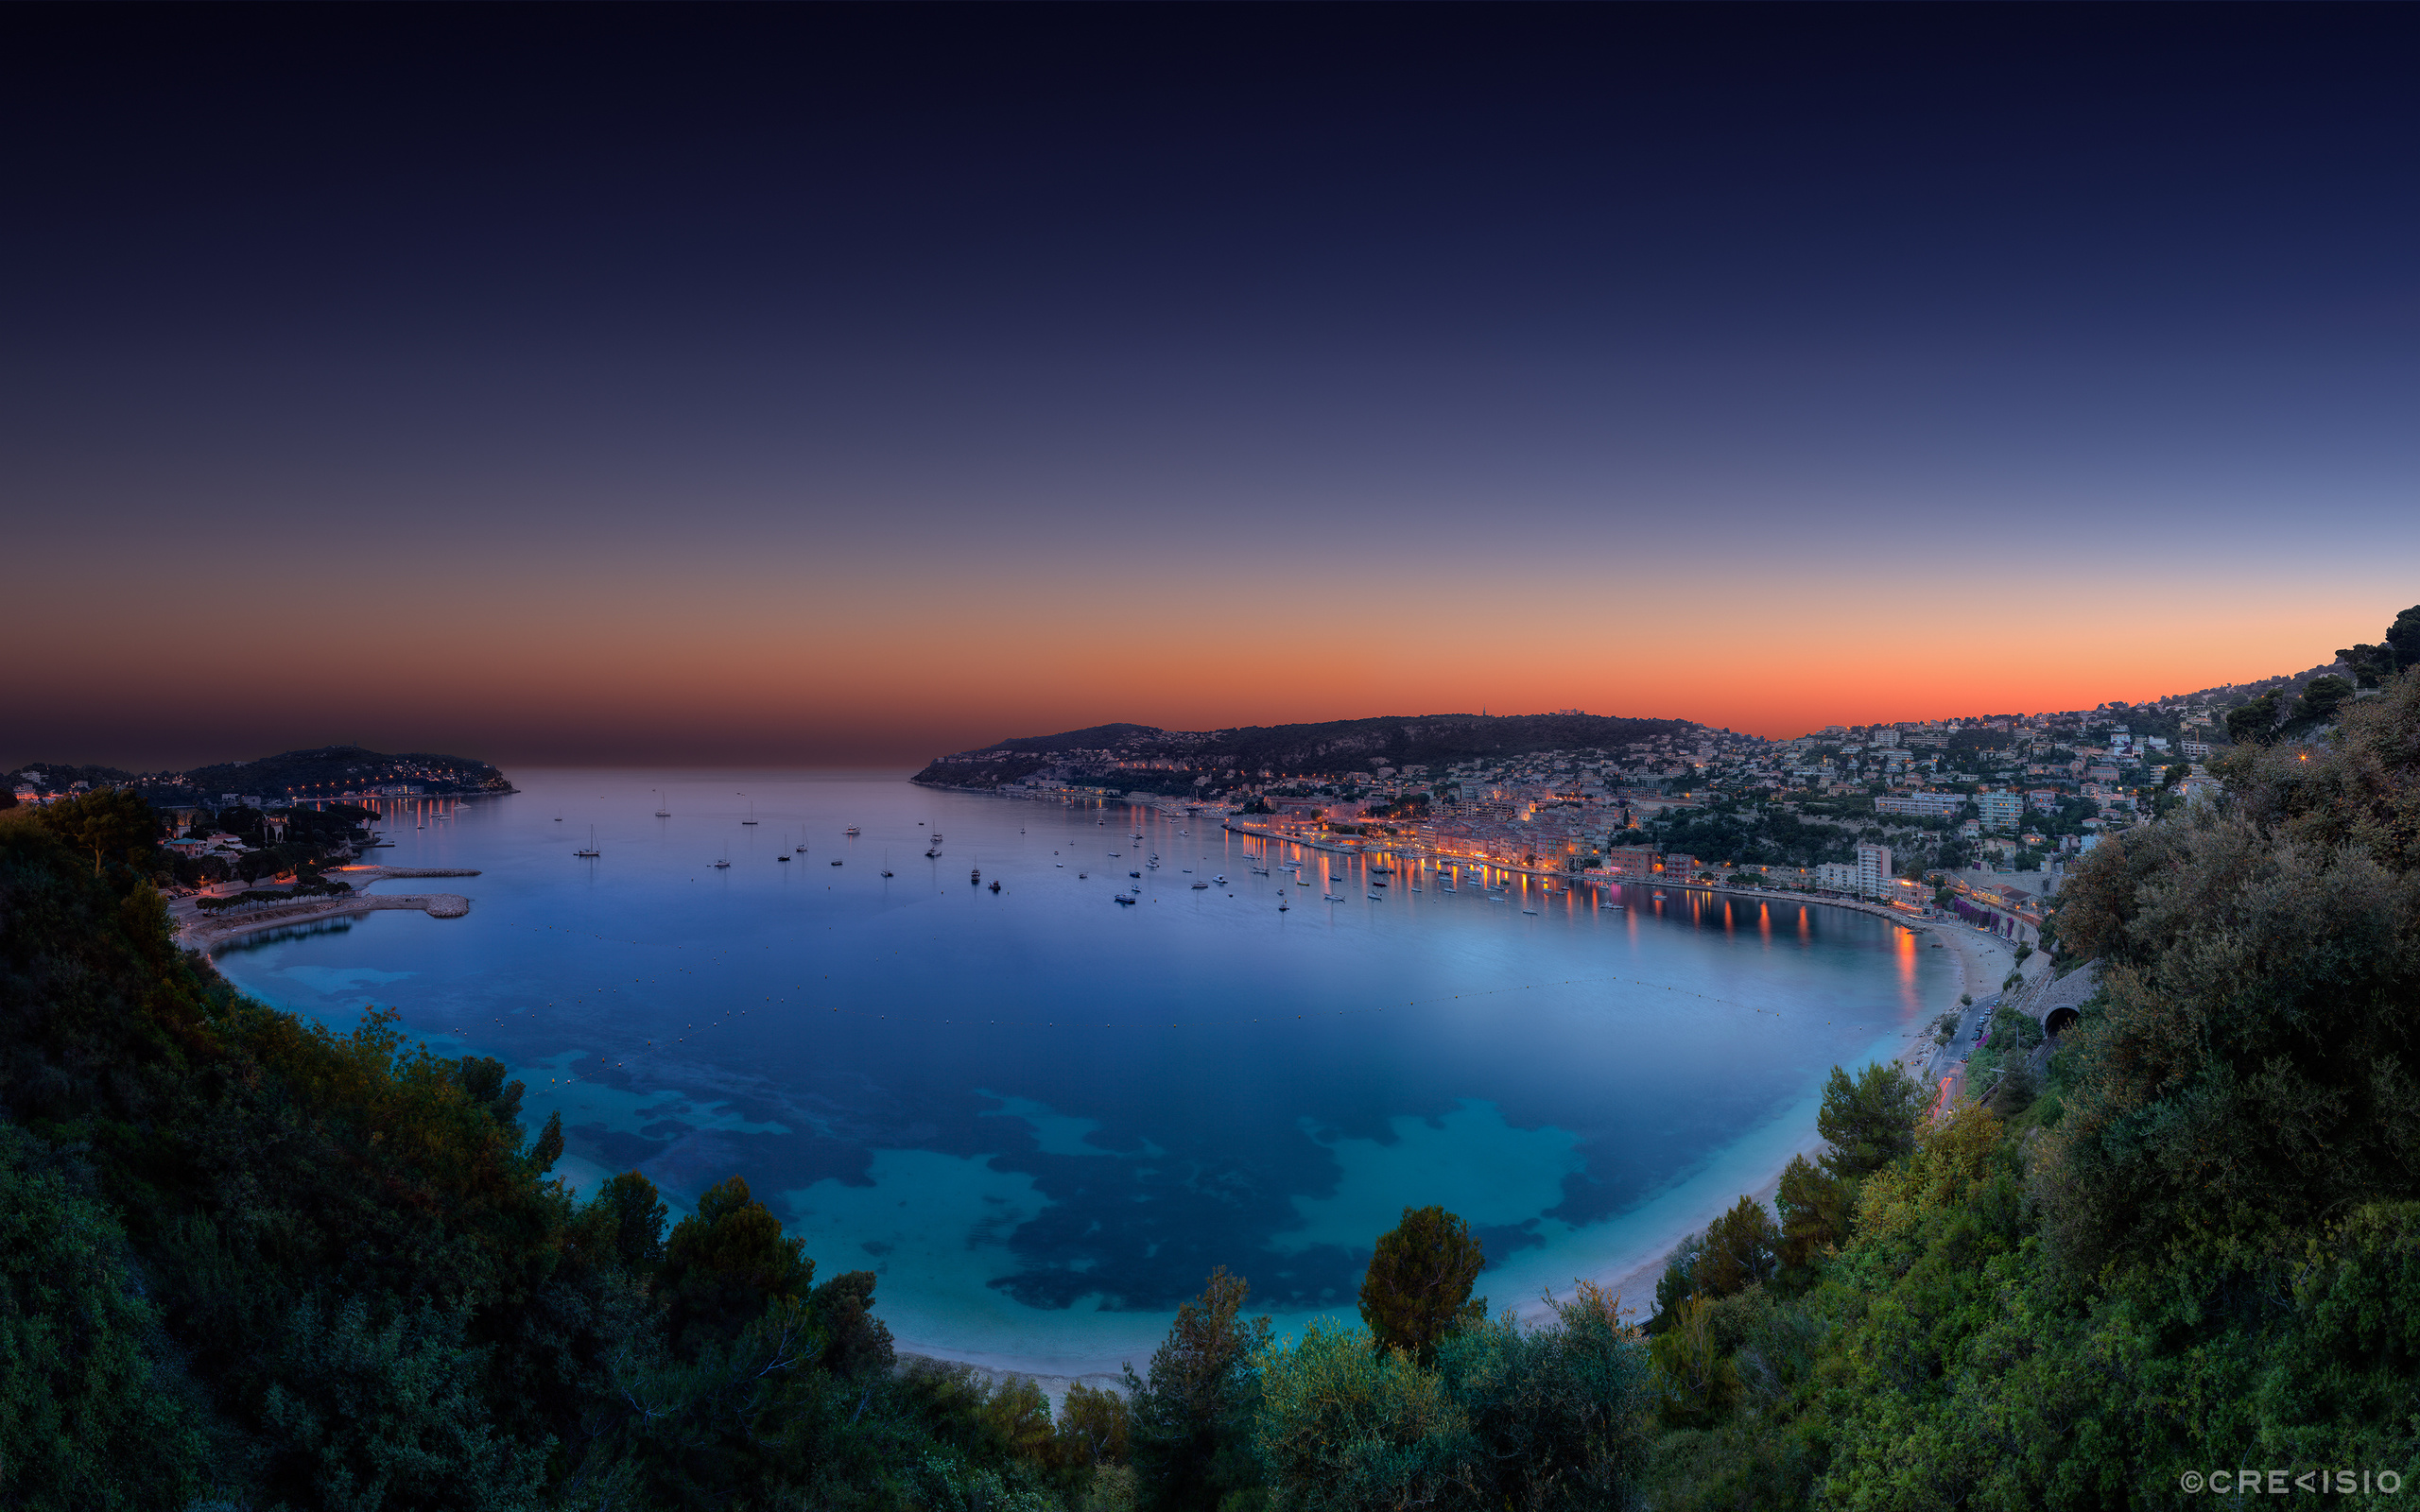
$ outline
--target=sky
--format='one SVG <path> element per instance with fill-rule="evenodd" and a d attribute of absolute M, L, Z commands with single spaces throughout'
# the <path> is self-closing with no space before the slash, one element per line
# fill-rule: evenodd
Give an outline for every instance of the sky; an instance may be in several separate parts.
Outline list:
<path fill-rule="evenodd" d="M 1836 7 L 10 8 L 0 15 L 8 235 L 0 240 L 1 758 L 176 766 L 341 740 L 524 763 L 885 764 L 1108 720 L 1186 728 L 1485 709 L 1678 716 L 1752 732 L 2145 698 L 2312 666 L 2420 600 L 2420 215 L 2411 12 L 2401 8 Z"/>

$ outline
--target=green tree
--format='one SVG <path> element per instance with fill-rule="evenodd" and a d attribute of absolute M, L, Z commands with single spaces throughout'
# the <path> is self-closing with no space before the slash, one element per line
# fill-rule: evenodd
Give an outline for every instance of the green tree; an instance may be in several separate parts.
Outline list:
<path fill-rule="evenodd" d="M 1703 1425 L 1726 1415 L 1740 1395 L 1741 1384 L 1736 1363 L 1720 1349 L 1714 1332 L 1715 1301 L 1700 1295 L 1682 1300 L 1669 1325 L 1650 1341 L 1650 1360 L 1661 1415 L 1668 1423 Z"/>
<path fill-rule="evenodd" d="M 202 1490 L 207 1447 L 198 1414 L 170 1360 L 162 1358 L 159 1313 L 131 1268 L 123 1231 L 103 1205 L 73 1190 L 71 1164 L 11 1125 L 0 1124 L 0 1505 L 139 1509 L 181 1505 Z"/>
<path fill-rule="evenodd" d="M 1822 1160 L 1825 1168 L 1835 1178 L 1853 1179 L 1868 1174 L 1914 1150 L 1914 1133 L 1927 1103 L 1925 1089 L 1894 1066 L 1871 1063 L 1855 1079 L 1835 1065 L 1827 1080 L 1818 1116 L 1818 1131 L 1831 1147 Z"/>
<path fill-rule="evenodd" d="M 1130 1366 L 1124 1372 L 1130 1409 L 1130 1450 L 1143 1505 L 1190 1512 L 1210 1512 L 1225 1493 L 1256 1485 L 1259 1471 L 1250 1452 L 1249 1436 L 1256 1383 L 1252 1360 L 1270 1336 L 1271 1323 L 1265 1315 L 1246 1322 L 1238 1315 L 1249 1292 L 1249 1281 L 1219 1267 L 1213 1271 L 1201 1297 L 1182 1304 L 1167 1337 L 1150 1361 L 1148 1379 L 1137 1378 Z"/>
<path fill-rule="evenodd" d="M 1440 1341 L 1434 1365 L 1424 1365 L 1401 1349 L 1383 1349 L 1364 1328 L 1332 1332 L 1315 1323 L 1298 1343 L 1270 1343 L 1255 1357 L 1261 1386 L 1253 1443 L 1280 1505 L 1330 1512 L 1392 1512 L 1409 1507 L 1522 1508 L 1575 1512 L 1628 1504 L 1643 1456 L 1642 1418 L 1651 1395 L 1640 1339 L 1620 1320 L 1618 1299 L 1584 1283 L 1539 1328 L 1524 1329 L 1508 1317 L 1481 1321 Z"/>
<path fill-rule="evenodd" d="M 2273 688 L 2226 713 L 2225 724 L 2229 740 L 2238 746 L 2265 744 L 2271 739 L 2278 722 L 2281 689 Z"/>
<path fill-rule="evenodd" d="M 2398 669 L 2420 666 L 2420 604 L 2400 612 L 2384 634 L 2386 646 L 2394 653 Z"/>
<path fill-rule="evenodd" d="M 1058 1456 L 1064 1464 L 1086 1467 L 1125 1464 L 1130 1454 L 1131 1422 L 1127 1398 L 1115 1390 L 1093 1388 L 1079 1381 L 1069 1385 L 1057 1419 Z"/>
<path fill-rule="evenodd" d="M 1483 1249 L 1464 1220 L 1434 1205 L 1421 1209 L 1405 1208 L 1399 1226 L 1379 1237 L 1359 1292 L 1359 1313 L 1380 1348 L 1404 1349 L 1424 1363 L 1431 1358 L 1439 1340 L 1485 1315 L 1485 1299 L 1472 1297 L 1473 1285 L 1485 1263 Z"/>
<path fill-rule="evenodd" d="M 2398 659 L 2391 646 L 2383 644 L 2358 644 L 2350 647 L 2338 649 L 2335 656 L 2352 670 L 2358 688 L 2376 689 L 2396 671 Z"/>
<path fill-rule="evenodd" d="M 2342 677 L 2330 674 L 2313 678 L 2294 703 L 2287 728 L 2289 731 L 2299 734 L 2333 719 L 2341 706 L 2354 695 L 2354 684 Z"/>
<path fill-rule="evenodd" d="M 1704 1238 L 1703 1234 L 1692 1234 L 1684 1238 L 1669 1258 L 1665 1271 L 1657 1282 L 1654 1297 L 1657 1321 L 1651 1327 L 1658 1327 L 1674 1315 L 1681 1302 L 1699 1291 L 1694 1270 L 1703 1249 Z"/>
<path fill-rule="evenodd" d="M 809 1297 L 811 1311 L 826 1340 L 821 1365 L 840 1376 L 855 1377 L 891 1370 L 896 1359 L 893 1342 L 887 1326 L 872 1314 L 877 1276 L 870 1270 L 848 1271 L 816 1287 Z"/>
<path fill-rule="evenodd" d="M 701 1194 L 695 1212 L 676 1226 L 669 1236 L 654 1290 L 666 1306 L 668 1335 L 683 1353 L 730 1340 L 776 1300 L 804 1302 L 813 1278 L 814 1263 L 803 1255 L 804 1240 L 784 1236 L 779 1220 L 751 1194 L 745 1179 L 735 1176 Z"/>
<path fill-rule="evenodd" d="M 1751 1197 L 1742 1195 L 1736 1206 L 1709 1226 L 1693 1273 L 1700 1291 L 1710 1297 L 1731 1296 L 1772 1279 L 1780 1234 L 1768 1211 Z"/>
<path fill-rule="evenodd" d="M 650 1179 L 634 1170 L 611 1177 L 601 1184 L 583 1217 L 583 1232 L 594 1246 L 622 1271 L 641 1279 L 652 1278 L 663 1260 L 667 1209 Z"/>
<path fill-rule="evenodd" d="M 150 806 L 130 789 L 109 788 L 64 799 L 35 811 L 43 825 L 93 860 L 94 875 L 98 876 L 105 861 L 115 859 L 137 864 L 147 860 L 159 835 L 159 820 Z"/>
<path fill-rule="evenodd" d="M 1846 1242 L 1849 1234 L 1850 1199 L 1845 1184 L 1821 1171 L 1802 1155 L 1794 1156 L 1780 1178 L 1775 1203 L 1781 1217 L 1776 1261 L 1783 1275 L 1803 1278 L 1825 1252 Z"/>

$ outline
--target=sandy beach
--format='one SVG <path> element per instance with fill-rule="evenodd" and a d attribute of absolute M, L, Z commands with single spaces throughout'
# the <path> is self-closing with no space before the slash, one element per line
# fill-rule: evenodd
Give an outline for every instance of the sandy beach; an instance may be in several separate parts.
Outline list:
<path fill-rule="evenodd" d="M 1922 1081 L 1936 1052 L 1934 1022 L 1940 1013 L 1959 1010 L 1961 996 L 1984 997 L 1996 990 L 2014 958 L 2011 945 L 1950 918 L 1923 919 L 1893 915 L 1893 921 L 1938 942 L 1950 953 L 1954 980 L 1944 988 L 1939 1003 L 1922 1018 L 1893 1060 L 1910 1075 Z M 1718 1206 L 1669 1225 L 1650 1244 L 1635 1247 L 1586 1279 L 1621 1296 L 1626 1310 L 1634 1310 L 1642 1320 L 1652 1309 L 1654 1287 L 1682 1240 L 1703 1229 L 1745 1194 L 1771 1209 L 1790 1159 L 1802 1155 L 1813 1161 L 1826 1145 L 1811 1124 L 1754 1189 L 1724 1197 Z M 1533 1299 L 1519 1309 L 1524 1317 L 1540 1317 L 1546 1311 L 1543 1301 Z M 2028 962 L 2029 979 L 2048 963 L 2038 952 Z"/>

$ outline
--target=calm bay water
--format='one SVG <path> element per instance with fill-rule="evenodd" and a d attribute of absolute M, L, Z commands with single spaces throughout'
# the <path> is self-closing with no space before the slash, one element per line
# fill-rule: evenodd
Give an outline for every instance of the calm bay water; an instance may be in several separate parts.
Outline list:
<path fill-rule="evenodd" d="M 384 885 L 384 890 L 460 889 L 475 904 L 461 920 L 390 913 L 225 949 L 220 967 L 254 995 L 347 1030 L 375 1002 L 441 1053 L 495 1055 L 526 1082 L 529 1126 L 561 1110 L 577 1183 L 636 1166 L 680 1200 L 735 1172 L 805 1240 L 821 1274 L 877 1270 L 879 1309 L 905 1347 L 1070 1373 L 1143 1361 L 1214 1264 L 1243 1273 L 1282 1324 L 1326 1313 L 1349 1317 L 1370 1244 L 1409 1205 L 1441 1203 L 1473 1222 L 1492 1259 L 1481 1286 L 1499 1308 L 1606 1269 L 1761 1181 L 1808 1128 L 1827 1068 L 1889 1056 L 1945 991 L 1946 966 L 1901 929 L 1865 915 L 1633 889 L 1621 900 L 1514 885 L 1503 902 L 1402 864 L 1381 890 L 1358 863 L 1308 851 L 1303 888 L 1241 835 L 1122 805 L 1096 811 L 922 790 L 889 773 L 515 772 L 521 795 L 389 817 L 385 865 L 480 868 L 478 878 Z M 574 859 L 594 827 L 599 860 Z"/>

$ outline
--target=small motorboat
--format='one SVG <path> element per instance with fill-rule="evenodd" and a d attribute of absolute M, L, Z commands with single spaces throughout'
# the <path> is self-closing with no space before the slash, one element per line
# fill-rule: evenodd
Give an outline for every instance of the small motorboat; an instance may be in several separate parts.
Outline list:
<path fill-rule="evenodd" d="M 854 825 L 846 828 L 844 833 L 849 836 L 853 837 L 860 835 L 860 829 Z"/>
<path fill-rule="evenodd" d="M 999 893 L 1002 889 L 1002 884 L 996 879 L 990 884 L 990 891 L 995 894 Z"/>
<path fill-rule="evenodd" d="M 726 858 L 723 860 L 718 860 L 711 864 L 714 868 L 718 869 L 727 869 L 731 865 Z"/>
<path fill-rule="evenodd" d="M 1123 905 L 1132 905 L 1138 902 L 1136 898 L 1122 893 L 1115 896 L 1115 902 Z"/>
<path fill-rule="evenodd" d="M 1532 908 L 1523 908 L 1522 913 L 1530 915 L 1537 915 L 1539 910 Z"/>
<path fill-rule="evenodd" d="M 972 868 L 970 874 L 970 885 L 978 885 L 981 881 L 981 876 L 979 868 Z"/>
<path fill-rule="evenodd" d="M 1142 874 L 1139 870 L 1130 870 L 1129 874 L 1130 878 L 1139 879 Z"/>
<path fill-rule="evenodd" d="M 1226 885 L 1227 879 L 1224 878 L 1223 874 L 1214 876 L 1213 881 L 1215 885 Z"/>
<path fill-rule="evenodd" d="M 774 858 L 777 863 L 786 864 L 791 861 L 792 857 L 788 854 L 780 854 Z"/>
<path fill-rule="evenodd" d="M 936 858 L 942 853 L 937 850 L 929 850 L 925 853 L 927 858 Z"/>
<path fill-rule="evenodd" d="M 884 878 L 891 878 L 894 874 L 890 869 L 885 869 L 879 874 Z"/>
<path fill-rule="evenodd" d="M 1193 890 L 1206 890 L 1211 885 L 1205 882 L 1198 881 L 1190 885 Z"/>
<path fill-rule="evenodd" d="M 832 866 L 836 868 L 842 866 L 843 864 L 842 860 L 837 858 L 828 863 Z"/>
<path fill-rule="evenodd" d="M 1385 901 L 1385 895 L 1377 892 L 1370 892 L 1367 896 L 1372 901 Z"/>
<path fill-rule="evenodd" d="M 1340 902 L 1346 901 L 1345 897 L 1322 892 L 1322 900 L 1331 902 Z"/>

